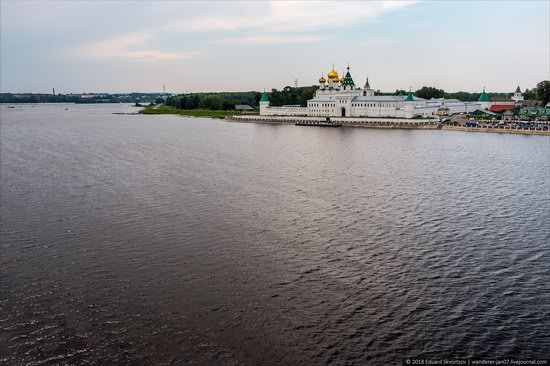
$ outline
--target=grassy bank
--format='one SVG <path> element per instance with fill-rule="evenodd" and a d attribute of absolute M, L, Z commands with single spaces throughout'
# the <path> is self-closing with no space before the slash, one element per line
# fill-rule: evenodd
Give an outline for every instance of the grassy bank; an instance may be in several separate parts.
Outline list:
<path fill-rule="evenodd" d="M 145 114 L 168 114 L 199 117 L 220 118 L 222 119 L 229 115 L 237 115 L 242 113 L 240 111 L 230 110 L 219 110 L 197 109 L 183 110 L 162 104 L 160 105 L 148 106 L 139 112 Z"/>

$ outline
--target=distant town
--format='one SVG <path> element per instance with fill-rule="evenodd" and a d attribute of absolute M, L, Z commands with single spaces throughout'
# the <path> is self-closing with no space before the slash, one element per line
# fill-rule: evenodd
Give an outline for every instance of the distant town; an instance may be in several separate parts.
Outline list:
<path fill-rule="evenodd" d="M 116 93 L 112 94 L 106 93 L 88 93 L 76 94 L 70 93 L 68 94 L 56 93 L 54 88 L 51 94 L 43 93 L 0 93 L 0 103 L 143 103 L 160 102 L 173 94 L 166 93 L 141 93 L 137 92 L 125 93 Z"/>

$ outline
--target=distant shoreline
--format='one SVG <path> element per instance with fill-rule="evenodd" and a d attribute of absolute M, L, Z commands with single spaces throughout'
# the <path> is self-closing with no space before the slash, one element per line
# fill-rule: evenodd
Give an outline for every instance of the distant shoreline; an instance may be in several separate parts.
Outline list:
<path fill-rule="evenodd" d="M 499 128 L 477 127 L 455 126 L 449 125 L 445 125 L 440 129 L 450 131 L 475 132 L 495 133 L 514 134 L 531 135 L 535 135 L 550 136 L 550 130 L 541 130 L 525 129 Z"/>
<path fill-rule="evenodd" d="M 151 106 L 147 106 L 138 112 L 141 114 L 152 115 L 164 115 L 168 114 L 173 115 L 177 115 L 191 117 L 203 117 L 219 119 L 223 119 L 231 115 L 238 115 L 239 112 L 235 110 L 220 110 L 198 109 L 177 109 L 173 107 L 162 104 L 159 104 Z"/>
<path fill-rule="evenodd" d="M 550 130 L 530 129 L 524 129 L 477 127 L 455 126 L 447 125 L 431 120 L 412 120 L 405 122 L 398 118 L 399 122 L 392 123 L 390 119 L 381 119 L 377 121 L 376 118 L 372 118 L 368 123 L 350 120 L 352 119 L 338 119 L 342 127 L 347 128 L 395 129 L 408 130 L 442 130 L 451 131 L 474 132 L 499 133 L 550 136 Z M 271 124 L 277 125 L 282 124 L 294 124 L 300 120 L 300 117 L 290 118 L 281 117 L 275 119 L 272 115 L 270 118 L 254 118 L 254 116 L 240 116 L 236 118 L 229 117 L 225 120 L 229 122 L 244 123 Z"/>
<path fill-rule="evenodd" d="M 370 118 L 368 119 L 357 119 L 357 121 L 346 119 L 341 120 L 342 127 L 355 128 L 390 129 L 421 130 L 438 130 L 472 132 L 499 133 L 514 134 L 550 136 L 550 130 L 524 129 L 477 127 L 455 126 L 442 124 L 432 119 L 406 120 L 396 118 L 394 124 L 390 118 Z M 156 105 L 154 106 L 148 106 L 138 112 L 141 114 L 152 115 L 178 115 L 186 117 L 200 117 L 218 119 L 223 119 L 228 122 L 241 123 L 272 124 L 272 125 L 289 124 L 294 125 L 301 117 L 267 116 L 244 115 L 234 110 L 212 110 L 198 109 L 182 110 L 163 105 Z M 363 120 L 372 120 L 367 123 Z"/>

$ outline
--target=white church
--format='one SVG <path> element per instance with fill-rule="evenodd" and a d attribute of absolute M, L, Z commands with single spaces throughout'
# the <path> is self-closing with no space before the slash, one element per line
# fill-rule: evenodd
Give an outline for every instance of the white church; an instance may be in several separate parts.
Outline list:
<path fill-rule="evenodd" d="M 331 70 L 327 75 L 327 79 L 323 75 L 319 80 L 319 88 L 312 99 L 307 101 L 307 107 L 289 105 L 280 107 L 270 106 L 267 94 L 264 92 L 260 101 L 260 115 L 267 116 L 311 116 L 334 117 L 391 117 L 400 118 L 427 117 L 435 116 L 439 111 L 444 110 L 446 114 L 468 113 L 480 109 L 488 109 L 492 103 L 488 100 L 484 90 L 478 102 L 465 102 L 455 99 L 432 99 L 428 100 L 416 97 L 410 91 L 407 96 L 402 95 L 394 96 L 375 96 L 367 78 L 363 88 L 356 87 L 348 66 L 345 74 L 340 78 L 333 65 Z M 518 97 L 519 86 L 513 99 Z"/>

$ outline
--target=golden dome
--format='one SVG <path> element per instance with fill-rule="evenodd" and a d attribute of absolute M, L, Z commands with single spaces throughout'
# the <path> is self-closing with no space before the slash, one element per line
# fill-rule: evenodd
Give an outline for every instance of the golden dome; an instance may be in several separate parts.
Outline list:
<path fill-rule="evenodd" d="M 323 76 L 323 72 L 322 75 L 320 79 L 319 78 L 319 83 L 324 84 L 326 83 L 326 80 Z"/>
<path fill-rule="evenodd" d="M 345 73 L 343 73 L 341 78 L 340 81 L 341 82 L 343 83 L 345 79 Z"/>
<path fill-rule="evenodd" d="M 334 63 L 332 66 L 332 69 L 327 75 L 328 78 L 334 80 L 332 81 L 337 81 L 338 79 L 338 74 L 336 70 L 334 68 Z"/>

